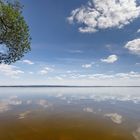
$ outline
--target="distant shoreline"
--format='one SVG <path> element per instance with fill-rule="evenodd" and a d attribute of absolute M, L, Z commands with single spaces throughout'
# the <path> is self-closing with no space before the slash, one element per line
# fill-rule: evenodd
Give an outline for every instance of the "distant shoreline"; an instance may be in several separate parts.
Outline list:
<path fill-rule="evenodd" d="M 11 88 L 9 87 L 28 87 L 26 88 L 31 87 L 66 87 L 71 88 L 69 87 L 74 88 L 88 88 L 95 87 L 93 88 L 107 87 L 140 87 L 140 86 L 75 86 L 61 85 L 6 85 L 8 86 L 4 85 L 6 86 L 0 86 L 0 88 L 4 87 L 2 88 L 6 87 L 9 88 L 7 87 Z"/>

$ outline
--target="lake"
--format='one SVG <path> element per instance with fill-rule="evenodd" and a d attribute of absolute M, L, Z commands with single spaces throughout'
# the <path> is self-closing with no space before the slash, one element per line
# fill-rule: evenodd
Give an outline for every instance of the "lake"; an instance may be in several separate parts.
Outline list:
<path fill-rule="evenodd" d="M 1 87 L 0 90 L 0 140 L 140 140 L 140 87 Z"/>

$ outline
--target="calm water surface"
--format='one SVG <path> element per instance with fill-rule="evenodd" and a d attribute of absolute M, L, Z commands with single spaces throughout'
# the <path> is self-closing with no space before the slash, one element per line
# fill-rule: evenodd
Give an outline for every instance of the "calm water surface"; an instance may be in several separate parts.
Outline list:
<path fill-rule="evenodd" d="M 53 87 L 41 88 L 37 88 L 0 88 L 0 140 L 140 140 L 140 88 L 136 87 L 122 88 L 117 87 L 93 88 L 65 88 L 61 87 L 57 88 Z"/>

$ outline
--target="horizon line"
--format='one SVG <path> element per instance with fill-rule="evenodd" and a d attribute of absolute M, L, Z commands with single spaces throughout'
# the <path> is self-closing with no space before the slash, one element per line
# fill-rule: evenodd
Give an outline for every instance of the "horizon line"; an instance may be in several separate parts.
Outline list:
<path fill-rule="evenodd" d="M 74 85 L 76 86 L 72 85 L 0 85 L 0 87 L 140 87 L 140 86 L 135 86 L 125 85 L 127 86 L 119 85 L 113 85 L 115 86 L 107 85 L 109 86 L 99 85 L 88 86 L 84 85 Z"/>

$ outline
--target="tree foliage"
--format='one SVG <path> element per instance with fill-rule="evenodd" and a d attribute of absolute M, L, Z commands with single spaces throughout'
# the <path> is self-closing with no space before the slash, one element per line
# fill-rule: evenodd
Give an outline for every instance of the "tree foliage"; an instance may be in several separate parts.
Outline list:
<path fill-rule="evenodd" d="M 11 2 L 3 0 L 0 0 L 0 45 L 4 45 L 7 49 L 6 48 L 6 52 L 0 52 L 0 63 L 2 63 L 9 64 L 21 59 L 24 55 L 26 53 L 29 51 L 30 51 L 30 43 L 31 37 L 30 39 L 29 29 L 23 16 L 22 15 L 22 7 L 18 1 Z"/>

